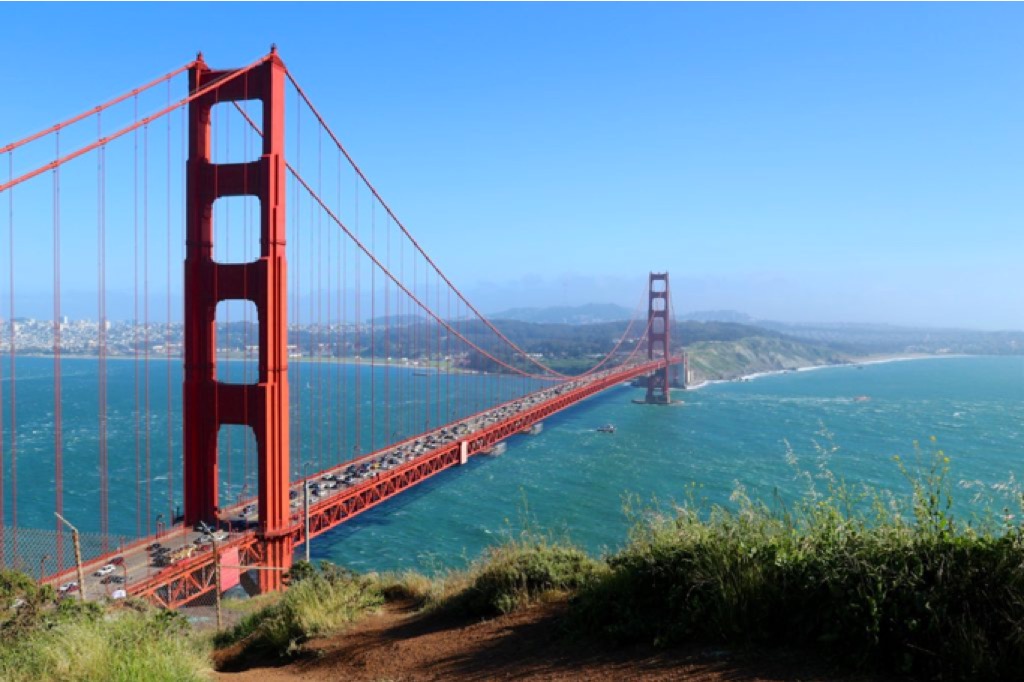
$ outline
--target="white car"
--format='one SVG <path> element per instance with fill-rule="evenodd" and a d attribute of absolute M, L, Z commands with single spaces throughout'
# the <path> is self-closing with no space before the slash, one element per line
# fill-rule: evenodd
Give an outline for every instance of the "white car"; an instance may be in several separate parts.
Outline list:
<path fill-rule="evenodd" d="M 107 564 L 97 570 L 94 574 L 95 577 L 103 577 L 108 575 L 114 572 L 117 568 L 112 564 Z"/>
<path fill-rule="evenodd" d="M 226 531 L 218 530 L 210 534 L 205 534 L 201 536 L 194 541 L 194 544 L 200 545 L 212 542 L 212 541 L 221 542 L 228 539 L 229 535 Z"/>
<path fill-rule="evenodd" d="M 61 585 L 58 590 L 59 593 L 64 594 L 70 592 L 76 591 L 78 587 L 77 581 L 72 581 Z"/>

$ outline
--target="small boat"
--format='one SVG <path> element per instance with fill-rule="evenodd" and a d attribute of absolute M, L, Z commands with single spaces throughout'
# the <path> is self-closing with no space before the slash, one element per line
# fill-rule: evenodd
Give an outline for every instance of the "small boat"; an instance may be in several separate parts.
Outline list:
<path fill-rule="evenodd" d="M 615 433 L 616 427 L 611 424 L 606 424 L 599 427 L 595 431 L 602 433 Z"/>

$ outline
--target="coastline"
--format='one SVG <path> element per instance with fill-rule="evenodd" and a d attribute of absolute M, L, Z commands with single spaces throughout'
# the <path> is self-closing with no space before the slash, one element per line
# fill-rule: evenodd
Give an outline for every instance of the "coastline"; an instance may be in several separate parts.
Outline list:
<path fill-rule="evenodd" d="M 852 356 L 847 362 L 802 366 L 791 369 L 761 371 L 726 379 L 713 379 L 705 380 L 692 386 L 687 386 L 685 390 L 697 390 L 711 385 L 742 382 L 748 382 L 765 377 L 800 372 L 804 372 L 834 368 L 875 365 L 888 363 L 930 359 L 956 358 L 971 357 L 967 354 L 944 354 L 906 353 L 904 354 L 877 354 L 862 356 Z"/>

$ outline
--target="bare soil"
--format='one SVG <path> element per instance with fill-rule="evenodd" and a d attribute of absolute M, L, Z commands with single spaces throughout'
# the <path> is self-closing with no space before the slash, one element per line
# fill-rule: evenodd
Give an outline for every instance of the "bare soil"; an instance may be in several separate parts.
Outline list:
<path fill-rule="evenodd" d="M 365 618 L 341 635 L 306 642 L 298 658 L 280 666 L 243 668 L 246 663 L 235 658 L 237 651 L 220 652 L 218 682 L 277 682 L 335 680 L 381 682 L 520 680 L 591 680 L 599 682 L 629 680 L 716 682 L 757 682 L 801 680 L 809 682 L 857 682 L 873 678 L 845 674 L 824 663 L 809 660 L 805 654 L 782 651 L 741 651 L 695 646 L 664 650 L 648 646 L 610 648 L 592 643 L 572 642 L 563 637 L 561 622 L 565 604 L 544 604 L 513 614 L 483 621 L 420 613 L 409 603 L 389 603 L 378 613 Z"/>

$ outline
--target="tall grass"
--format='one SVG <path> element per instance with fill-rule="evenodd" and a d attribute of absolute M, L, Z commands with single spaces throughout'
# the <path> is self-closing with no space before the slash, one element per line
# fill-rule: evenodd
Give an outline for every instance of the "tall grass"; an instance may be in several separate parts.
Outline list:
<path fill-rule="evenodd" d="M 864 668 L 892 670 L 934 679 L 1019 679 L 1024 665 L 1024 534 L 1019 526 L 1003 524 L 960 524 L 954 517 L 948 458 L 939 450 L 924 458 L 918 448 L 913 462 L 896 461 L 914 491 L 908 501 L 865 490 L 855 491 L 826 470 L 808 477 L 808 495 L 789 508 L 752 502 L 739 490 L 735 506 L 706 509 L 688 502 L 669 515 L 652 516 L 634 529 L 628 547 L 608 559 L 610 571 L 590 589 L 581 592 L 574 616 L 579 627 L 622 641 L 646 640 L 665 644 L 687 640 L 814 647 Z"/>
<path fill-rule="evenodd" d="M 0 603 L 4 614 L 0 623 L 0 679 L 11 682 L 32 681 L 86 681 L 101 680 L 122 681 L 149 680 L 170 682 L 206 679 L 211 668 L 206 645 L 191 633 L 187 620 L 173 612 L 158 611 L 140 603 L 105 606 L 95 603 L 82 604 L 73 600 L 66 600 L 54 605 L 52 589 L 35 587 L 27 577 L 4 571 L 0 576 Z"/>
<path fill-rule="evenodd" d="M 377 581 L 371 577 L 360 576 L 323 561 L 318 571 L 305 562 L 298 562 L 291 572 L 291 586 L 280 598 L 244 617 L 237 626 L 218 635 L 214 640 L 218 648 L 241 642 L 244 656 L 276 658 L 291 655 L 297 651 L 298 646 L 310 638 L 337 632 L 361 615 L 383 603 L 383 594 Z"/>
<path fill-rule="evenodd" d="M 551 596 L 567 596 L 592 585 L 607 568 L 577 547 L 552 542 L 529 532 L 524 532 L 520 537 L 490 549 L 455 580 L 448 576 L 449 584 L 453 583 L 458 587 L 439 598 L 434 608 L 477 616 L 490 616 L 509 613 Z"/>

